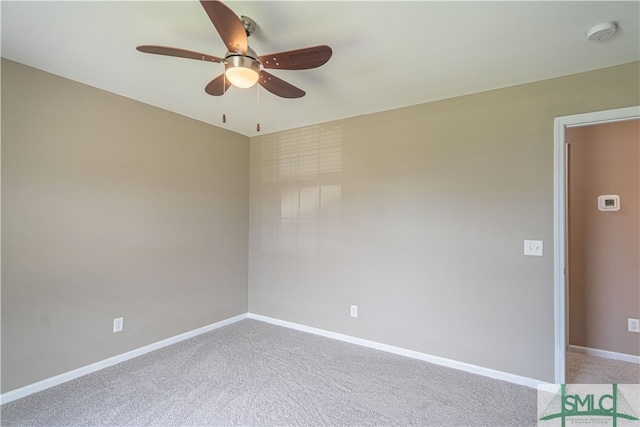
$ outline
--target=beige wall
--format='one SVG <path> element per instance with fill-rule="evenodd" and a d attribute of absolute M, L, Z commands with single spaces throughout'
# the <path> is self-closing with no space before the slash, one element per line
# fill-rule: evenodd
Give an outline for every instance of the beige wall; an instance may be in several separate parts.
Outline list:
<path fill-rule="evenodd" d="M 2 59 L 2 393 L 247 311 L 248 173 L 249 138 L 64 79 Z M 124 315 L 124 332 L 112 334 L 113 318 Z"/>
<path fill-rule="evenodd" d="M 249 281 L 249 311 L 548 381 L 553 381 L 553 117 L 639 104 L 638 63 L 253 138 L 249 152 L 248 138 L 4 60 L 2 61 L 2 393 L 10 390 L 247 311 L 247 280 Z M 523 257 L 523 239 L 544 239 L 545 257 Z M 112 319 L 124 315 L 125 332 L 112 334 Z M 349 318 L 349 304 L 359 304 L 359 318 Z"/>
<path fill-rule="evenodd" d="M 566 139 L 570 145 L 569 213 L 569 344 L 635 355 L 640 355 L 640 334 L 628 332 L 627 319 L 640 317 L 640 120 L 567 129 Z M 603 212 L 598 210 L 597 196 L 616 194 L 622 199 L 620 211 Z"/>
<path fill-rule="evenodd" d="M 611 68 L 252 138 L 250 154 L 250 221 L 249 308 L 252 312 L 550 382 L 554 381 L 553 222 L 553 135 L 554 117 L 639 104 L 638 62 Z M 523 240 L 540 239 L 545 241 L 544 257 L 524 257 Z M 349 304 L 358 304 L 359 318 L 349 317 Z"/>

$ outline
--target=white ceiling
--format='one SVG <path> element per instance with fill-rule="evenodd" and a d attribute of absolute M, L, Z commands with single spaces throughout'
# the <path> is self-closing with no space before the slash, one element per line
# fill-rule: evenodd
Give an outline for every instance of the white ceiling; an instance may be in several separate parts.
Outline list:
<path fill-rule="evenodd" d="M 282 99 L 260 89 L 259 118 L 262 134 L 477 92 L 591 70 L 640 60 L 640 1 L 534 1 L 473 2 L 397 1 L 226 1 L 237 14 L 252 17 L 259 28 L 248 42 L 259 55 L 323 44 L 333 47 L 333 57 L 322 68 L 300 71 L 272 71 L 277 76 L 308 92 L 302 99 Z M 134 49 L 139 44 L 158 44 L 224 56 L 225 47 L 199 1 L 68 1 L 1 1 L 2 57 L 249 136 L 257 135 L 257 89 L 230 89 L 224 98 L 207 95 L 203 90 L 207 83 L 222 72 L 222 64 L 140 53 Z M 612 38 L 601 42 L 588 42 L 583 33 L 595 23 L 618 20 L 620 28 Z M 220 122 L 224 107 L 228 123 Z"/>

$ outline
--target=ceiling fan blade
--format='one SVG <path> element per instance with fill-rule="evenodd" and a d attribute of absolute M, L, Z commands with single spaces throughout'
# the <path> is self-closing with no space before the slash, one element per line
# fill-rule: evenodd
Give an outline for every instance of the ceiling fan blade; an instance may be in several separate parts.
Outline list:
<path fill-rule="evenodd" d="M 135 47 L 137 50 L 146 53 L 155 54 L 192 59 L 207 61 L 217 62 L 221 62 L 223 60 L 221 58 L 211 55 L 183 49 L 162 46 L 150 45 L 143 45 Z"/>
<path fill-rule="evenodd" d="M 238 53 L 241 55 L 246 55 L 248 46 L 248 40 L 246 32 L 242 23 L 238 16 L 229 8 L 220 1 L 201 0 L 202 5 L 217 31 L 225 44 L 228 51 Z"/>
<path fill-rule="evenodd" d="M 294 86 L 263 70 L 259 74 L 259 84 L 267 90 L 275 95 L 285 98 L 302 98 L 306 93 L 302 90 Z"/>
<path fill-rule="evenodd" d="M 224 94 L 228 88 L 232 85 L 227 78 L 226 80 L 224 73 L 217 77 L 207 84 L 205 88 L 205 92 L 211 95 L 215 96 L 219 96 Z"/>
<path fill-rule="evenodd" d="M 302 70 L 316 68 L 326 63 L 332 57 L 332 49 L 326 45 L 317 46 L 265 55 L 258 57 L 262 63 L 264 68 L 271 69 Z"/>

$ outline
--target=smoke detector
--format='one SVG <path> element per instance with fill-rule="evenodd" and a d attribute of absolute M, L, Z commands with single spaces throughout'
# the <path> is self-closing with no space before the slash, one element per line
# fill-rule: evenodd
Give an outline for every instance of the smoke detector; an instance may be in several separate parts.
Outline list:
<path fill-rule="evenodd" d="M 588 40 L 593 41 L 601 41 L 606 39 L 614 35 L 618 28 L 618 23 L 613 21 L 596 24 L 591 27 L 585 32 L 585 36 Z"/>

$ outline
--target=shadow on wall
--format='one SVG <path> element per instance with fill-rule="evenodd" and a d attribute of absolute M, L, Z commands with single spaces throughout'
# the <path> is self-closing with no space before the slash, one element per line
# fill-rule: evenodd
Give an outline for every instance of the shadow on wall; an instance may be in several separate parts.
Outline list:
<path fill-rule="evenodd" d="M 340 175 L 342 171 L 342 126 L 327 127 L 312 126 L 302 129 L 297 129 L 268 136 L 261 143 L 262 221 L 262 230 L 261 245 L 263 253 L 314 256 L 320 251 L 330 250 L 338 245 L 341 210 L 341 191 Z"/>

